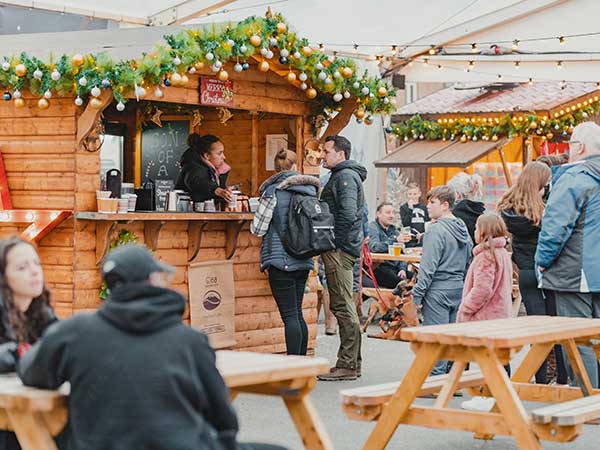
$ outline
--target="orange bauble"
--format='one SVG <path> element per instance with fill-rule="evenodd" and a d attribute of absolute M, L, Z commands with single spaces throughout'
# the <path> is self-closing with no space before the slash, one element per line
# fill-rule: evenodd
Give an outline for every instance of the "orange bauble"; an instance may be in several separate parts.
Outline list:
<path fill-rule="evenodd" d="M 202 62 L 198 62 L 194 64 L 195 69 L 200 70 L 202 70 L 204 68 L 205 64 Z"/>
<path fill-rule="evenodd" d="M 71 59 L 73 65 L 79 67 L 83 65 L 85 61 L 85 59 L 83 55 L 81 54 L 75 54 L 74 56 L 73 54 L 72 61 Z"/>
<path fill-rule="evenodd" d="M 21 98 L 18 98 L 14 99 L 14 106 L 17 108 L 21 108 L 25 107 L 25 101 Z"/>
<path fill-rule="evenodd" d="M 380 87 L 379 86 L 378 93 L 380 97 L 385 97 L 387 94 L 387 89 L 384 87 Z"/>
<path fill-rule="evenodd" d="M 50 105 L 47 99 L 43 98 L 42 98 L 38 100 L 38 108 L 46 110 Z"/>
<path fill-rule="evenodd" d="M 306 46 L 302 48 L 302 51 L 306 57 L 309 57 L 312 53 L 312 48 L 308 46 Z"/>
<path fill-rule="evenodd" d="M 20 63 L 21 64 L 17 64 L 15 68 L 15 72 L 18 77 L 22 77 L 26 75 L 27 71 L 27 69 L 25 65 Z"/>
<path fill-rule="evenodd" d="M 354 114 L 357 119 L 361 119 L 364 118 L 365 114 L 365 111 L 362 109 L 358 109 L 356 110 L 355 110 Z"/>
<path fill-rule="evenodd" d="M 261 40 L 260 36 L 256 35 L 252 35 L 249 40 L 251 45 L 255 47 L 257 47 L 261 44 Z"/>
<path fill-rule="evenodd" d="M 103 103 L 100 99 L 93 97 L 95 98 L 91 98 L 89 102 L 90 106 L 95 109 L 101 109 L 103 105 Z"/>
<path fill-rule="evenodd" d="M 180 84 L 183 85 L 187 84 L 189 82 L 189 78 L 184 74 L 182 74 Z"/>
<path fill-rule="evenodd" d="M 218 79 L 221 81 L 226 81 L 229 79 L 229 75 L 227 71 L 223 70 L 221 70 L 218 74 Z"/>
<path fill-rule="evenodd" d="M 285 23 L 279 22 L 276 27 L 277 31 L 277 33 L 281 34 L 286 32 L 287 30 L 287 26 Z"/>
<path fill-rule="evenodd" d="M 286 77 L 289 82 L 293 82 L 296 81 L 297 77 L 295 73 L 293 72 L 289 72 Z"/>
<path fill-rule="evenodd" d="M 352 77 L 353 73 L 352 69 L 349 67 L 344 67 L 341 72 L 342 76 L 347 79 L 348 78 Z"/>
<path fill-rule="evenodd" d="M 315 89 L 311 87 L 306 90 L 306 95 L 309 99 L 313 99 L 317 97 L 317 93 L 316 89 Z"/>
<path fill-rule="evenodd" d="M 259 70 L 263 72 L 267 72 L 268 71 L 270 67 L 268 62 L 266 61 L 261 61 L 258 66 Z"/>

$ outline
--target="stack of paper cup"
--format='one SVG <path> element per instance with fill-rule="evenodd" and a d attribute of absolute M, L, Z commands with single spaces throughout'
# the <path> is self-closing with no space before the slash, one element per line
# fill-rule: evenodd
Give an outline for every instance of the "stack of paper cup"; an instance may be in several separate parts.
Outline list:
<path fill-rule="evenodd" d="M 134 212 L 135 210 L 137 198 L 137 195 L 135 194 L 127 194 L 125 195 L 128 199 L 128 211 L 130 212 Z"/>
<path fill-rule="evenodd" d="M 126 197 L 124 198 L 119 199 L 118 204 L 118 213 L 128 213 L 129 199 L 130 198 Z"/>

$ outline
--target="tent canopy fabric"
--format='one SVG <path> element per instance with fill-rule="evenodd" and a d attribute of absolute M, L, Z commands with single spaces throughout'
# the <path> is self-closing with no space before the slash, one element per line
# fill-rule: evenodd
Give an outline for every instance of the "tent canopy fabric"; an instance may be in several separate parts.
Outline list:
<path fill-rule="evenodd" d="M 490 141 L 469 141 L 465 143 L 458 141 L 445 141 L 437 140 L 433 141 L 421 140 L 415 140 L 401 146 L 379 161 L 374 162 L 375 167 L 381 168 L 416 167 L 424 168 L 441 167 L 453 167 L 466 168 L 481 158 L 493 151 L 505 145 L 509 139 L 502 139 L 494 142 Z"/>

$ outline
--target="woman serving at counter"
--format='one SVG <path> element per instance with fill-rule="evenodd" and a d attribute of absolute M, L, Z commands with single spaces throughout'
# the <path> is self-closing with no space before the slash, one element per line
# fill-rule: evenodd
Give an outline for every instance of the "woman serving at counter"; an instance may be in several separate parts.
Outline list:
<path fill-rule="evenodd" d="M 191 133 L 187 140 L 188 148 L 181 157 L 182 169 L 176 184 L 175 189 L 185 190 L 190 194 L 194 202 L 201 202 L 213 199 L 220 198 L 226 201 L 230 201 L 232 197 L 231 191 L 226 188 L 226 181 L 231 168 L 225 161 L 224 146 L 218 137 L 209 134 L 201 136 L 197 133 Z"/>

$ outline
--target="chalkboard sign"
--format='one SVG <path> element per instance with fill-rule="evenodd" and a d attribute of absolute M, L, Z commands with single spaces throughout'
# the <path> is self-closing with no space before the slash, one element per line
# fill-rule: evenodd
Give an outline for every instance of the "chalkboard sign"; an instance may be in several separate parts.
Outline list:
<path fill-rule="evenodd" d="M 162 128 L 152 122 L 145 125 L 142 130 L 141 145 L 141 177 L 142 185 L 149 179 L 153 181 L 164 180 L 171 180 L 175 183 L 179 175 L 181 168 L 180 160 L 187 147 L 186 141 L 190 131 L 190 122 L 187 118 L 183 120 L 162 119 Z"/>
<path fill-rule="evenodd" d="M 170 179 L 164 180 L 156 180 L 155 187 L 155 202 L 157 211 L 165 211 L 167 206 L 166 203 L 166 197 L 168 192 L 174 189 L 175 182 Z"/>

